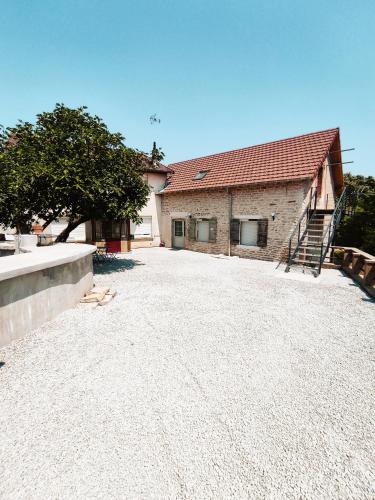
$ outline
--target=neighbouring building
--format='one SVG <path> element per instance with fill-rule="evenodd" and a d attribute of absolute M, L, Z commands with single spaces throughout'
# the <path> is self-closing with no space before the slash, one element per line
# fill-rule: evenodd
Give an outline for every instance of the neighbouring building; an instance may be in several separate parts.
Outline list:
<path fill-rule="evenodd" d="M 157 162 L 153 164 L 150 160 L 144 167 L 144 177 L 150 189 L 150 194 L 146 205 L 139 214 L 142 218 L 142 223 L 138 225 L 130 222 L 131 248 L 147 247 L 156 246 L 160 246 L 162 240 L 161 233 L 161 199 L 158 193 L 165 187 L 168 176 L 173 174 L 173 170 L 169 167 Z"/>
<path fill-rule="evenodd" d="M 317 208 L 328 209 L 334 208 L 336 196 L 343 190 L 343 176 L 341 160 L 339 129 L 330 129 L 323 131 L 180 162 L 168 166 L 174 171 L 168 178 L 167 186 L 157 195 L 161 198 L 162 227 L 161 233 L 166 246 L 210 253 L 232 255 L 243 257 L 268 260 L 280 260 L 285 251 L 290 235 L 311 195 L 312 189 L 317 189 Z"/>
<path fill-rule="evenodd" d="M 92 220 L 80 225 L 69 234 L 68 242 L 89 242 L 100 246 L 104 246 L 111 252 L 129 252 L 131 248 L 159 246 L 161 242 L 160 230 L 161 224 L 161 198 L 155 195 L 165 187 L 167 176 L 174 172 L 172 169 L 158 162 L 153 163 L 146 157 L 143 172 L 144 177 L 150 188 L 150 194 L 147 203 L 140 213 L 143 221 L 139 224 L 135 224 L 127 220 L 116 221 L 108 220 Z M 49 224 L 44 233 L 56 236 L 67 226 L 67 219 L 61 218 Z"/>

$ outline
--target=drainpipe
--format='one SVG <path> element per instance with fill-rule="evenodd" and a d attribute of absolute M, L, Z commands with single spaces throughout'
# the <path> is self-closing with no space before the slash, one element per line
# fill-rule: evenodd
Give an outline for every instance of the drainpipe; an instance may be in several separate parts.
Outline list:
<path fill-rule="evenodd" d="M 229 187 L 228 189 L 227 187 L 228 201 L 228 218 L 229 216 L 228 225 L 228 256 L 231 256 L 231 230 L 232 208 L 232 194 Z"/>

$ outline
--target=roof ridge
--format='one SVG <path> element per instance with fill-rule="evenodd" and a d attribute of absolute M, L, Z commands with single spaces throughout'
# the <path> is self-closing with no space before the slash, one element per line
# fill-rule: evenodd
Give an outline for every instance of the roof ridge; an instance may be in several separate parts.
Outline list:
<path fill-rule="evenodd" d="M 253 145 L 240 148 L 236 148 L 231 150 L 223 151 L 218 153 L 214 153 L 197 157 L 168 164 L 167 166 L 170 168 L 175 165 L 189 162 L 193 161 L 217 156 L 229 153 L 246 150 L 252 148 L 278 143 L 309 136 L 328 132 L 339 131 L 339 127 L 335 127 L 327 129 L 320 130 L 285 138 Z"/>

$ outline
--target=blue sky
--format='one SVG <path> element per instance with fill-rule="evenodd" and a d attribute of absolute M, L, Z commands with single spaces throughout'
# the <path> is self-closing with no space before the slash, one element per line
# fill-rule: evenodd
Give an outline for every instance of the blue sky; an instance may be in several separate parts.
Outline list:
<path fill-rule="evenodd" d="M 260 1 L 254 0 L 14 0 L 0 0 L 1 25 L 0 34 L 0 124 L 11 126 L 19 119 L 32 121 L 38 112 L 52 109 L 56 101 L 71 106 L 88 105 L 89 111 L 103 117 L 111 130 L 123 132 L 129 145 L 149 152 L 154 138 L 166 154 L 167 163 L 332 127 L 341 126 L 342 147 L 355 147 L 356 151 L 345 154 L 345 159 L 355 161 L 349 168 L 354 173 L 375 175 L 374 145 L 375 89 L 375 2 L 368 0 Z M 161 124 L 151 125 L 148 117 L 156 112 Z"/>

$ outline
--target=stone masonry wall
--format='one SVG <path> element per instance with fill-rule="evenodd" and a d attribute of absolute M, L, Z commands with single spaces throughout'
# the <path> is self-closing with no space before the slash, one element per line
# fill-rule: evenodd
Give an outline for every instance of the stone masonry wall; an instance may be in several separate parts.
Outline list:
<path fill-rule="evenodd" d="M 172 246 L 172 219 L 179 218 L 184 219 L 186 228 L 185 233 L 185 248 L 196 251 L 217 254 L 224 253 L 228 253 L 228 215 L 229 211 L 228 196 L 225 190 L 207 190 L 203 191 L 193 191 L 182 193 L 172 193 L 162 195 L 162 239 L 168 248 Z M 217 217 L 217 238 L 215 243 L 192 241 L 188 240 L 188 227 L 190 214 L 195 218 L 204 218 Z"/>
<path fill-rule="evenodd" d="M 268 235 L 266 247 L 249 247 L 231 244 L 231 255 L 264 260 L 279 260 L 286 247 L 289 236 L 302 212 L 304 201 L 310 185 L 307 181 L 258 185 L 250 187 L 230 188 L 229 193 L 224 189 L 170 193 L 162 195 L 162 239 L 168 248 L 172 246 L 172 220 L 179 218 L 185 220 L 185 248 L 195 251 L 217 254 L 229 254 L 229 241 L 230 223 L 229 219 L 230 203 L 230 194 L 232 198 L 232 219 L 268 218 Z M 191 241 L 188 237 L 188 227 L 190 216 L 197 219 L 217 217 L 217 238 L 215 243 Z M 275 220 L 272 220 L 272 213 L 276 213 Z"/>

